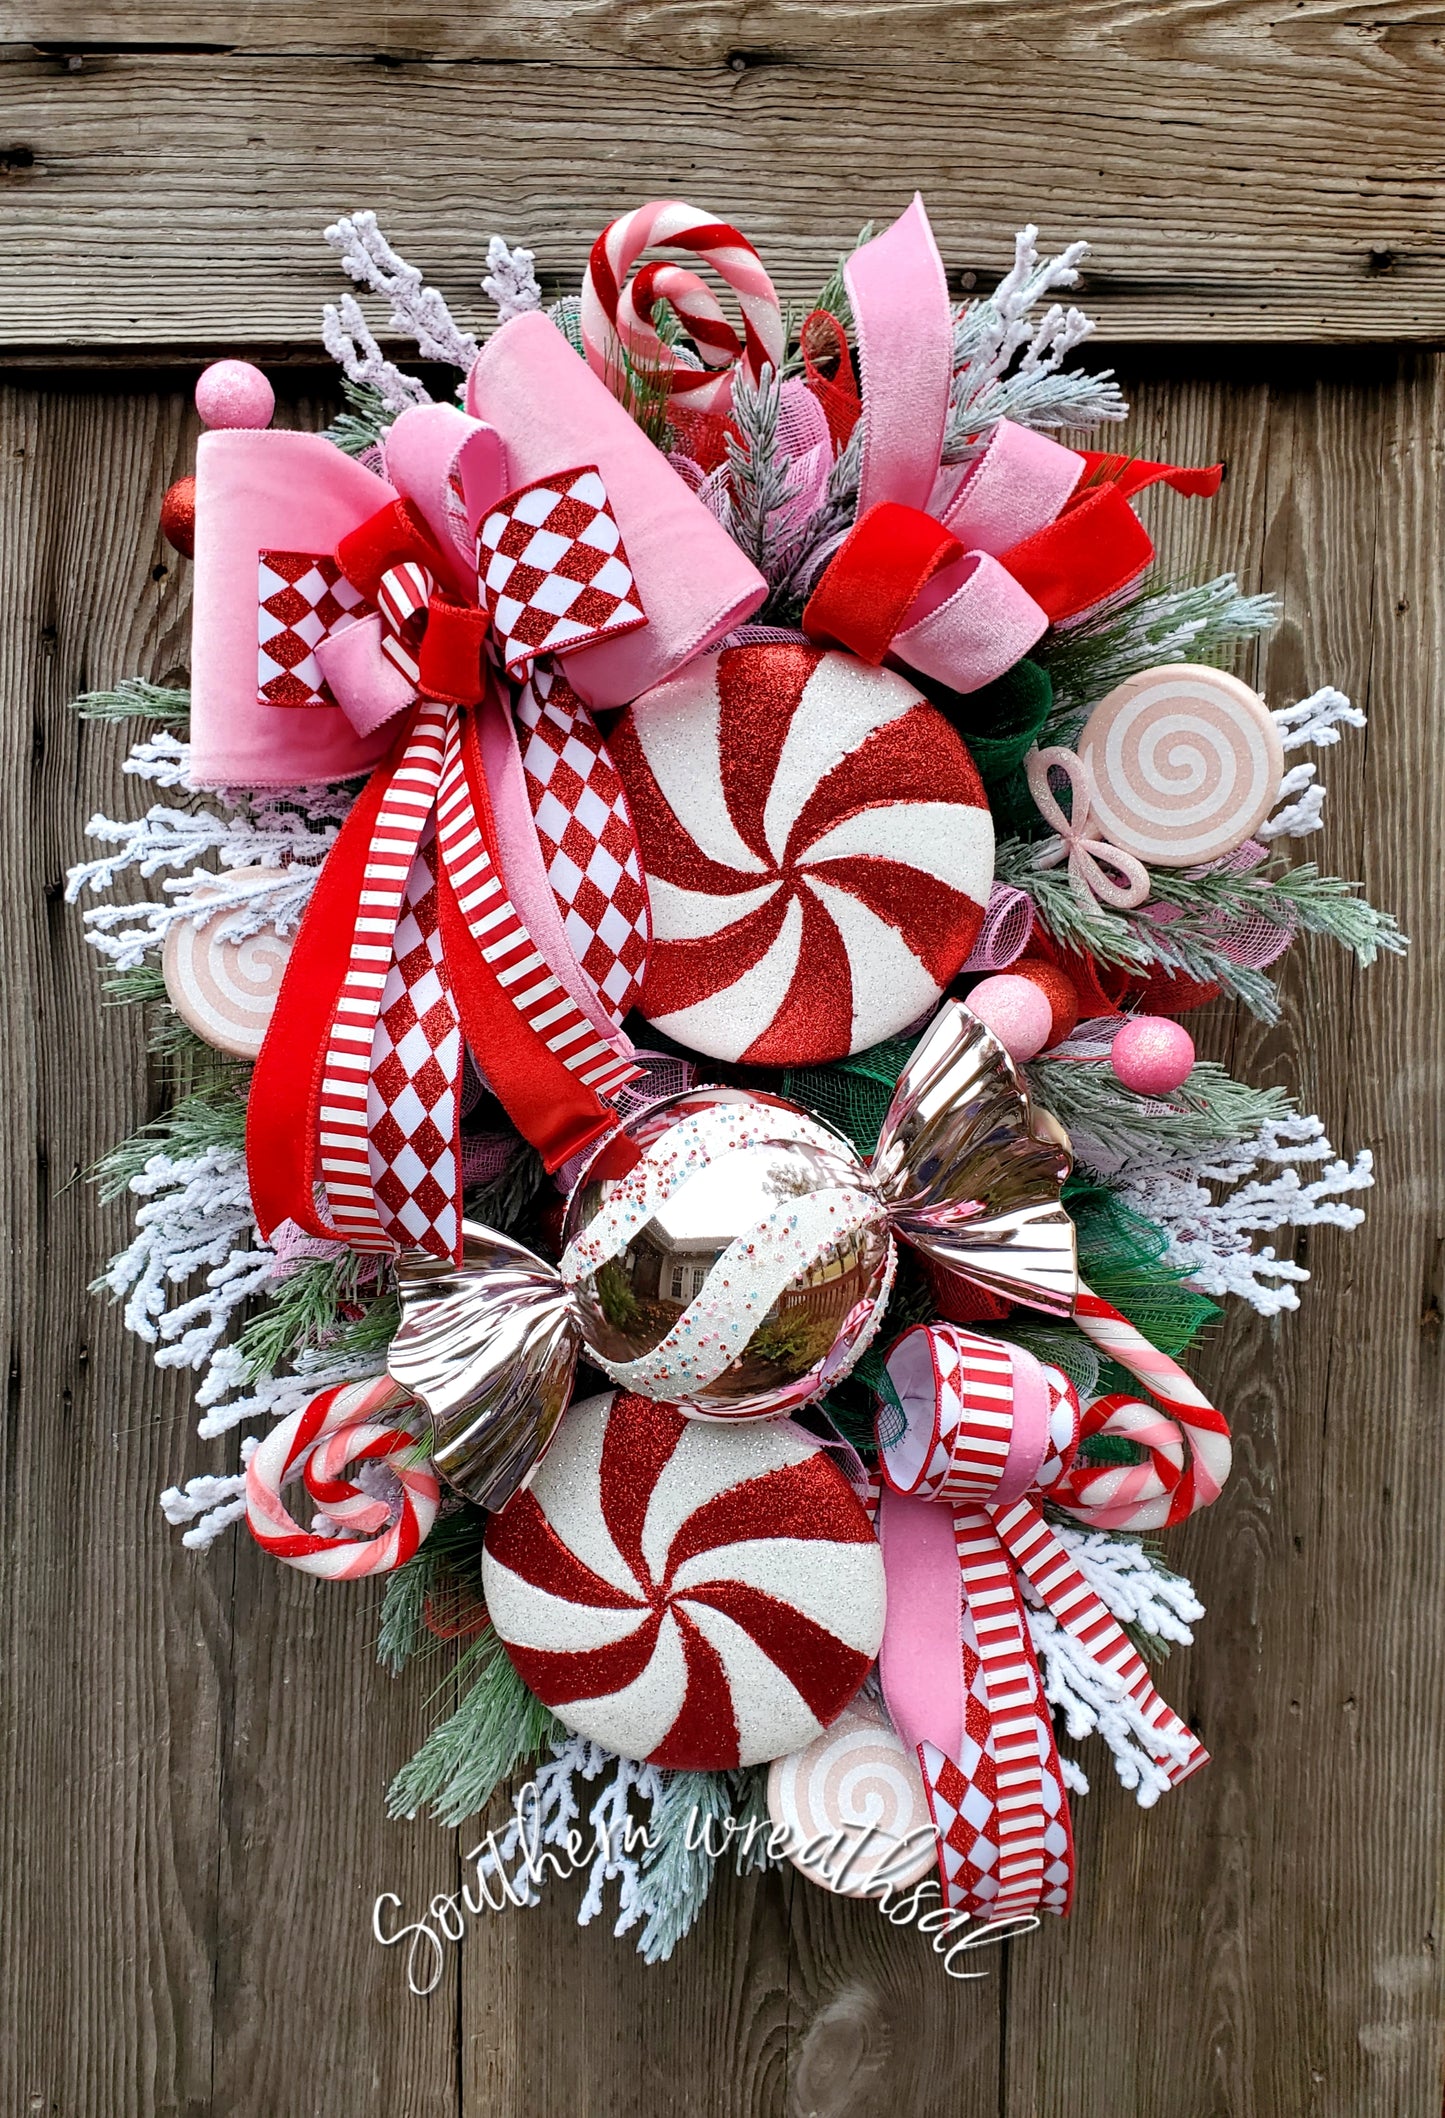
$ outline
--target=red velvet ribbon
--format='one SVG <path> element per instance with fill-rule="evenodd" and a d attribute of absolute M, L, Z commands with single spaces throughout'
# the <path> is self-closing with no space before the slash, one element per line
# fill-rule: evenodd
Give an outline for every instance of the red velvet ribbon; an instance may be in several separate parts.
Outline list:
<path fill-rule="evenodd" d="M 859 520 L 819 580 L 804 613 L 803 626 L 811 637 L 836 641 L 873 666 L 881 665 L 912 604 L 936 572 L 964 554 L 962 544 L 933 517 L 899 502 L 882 502 L 869 509 Z"/>

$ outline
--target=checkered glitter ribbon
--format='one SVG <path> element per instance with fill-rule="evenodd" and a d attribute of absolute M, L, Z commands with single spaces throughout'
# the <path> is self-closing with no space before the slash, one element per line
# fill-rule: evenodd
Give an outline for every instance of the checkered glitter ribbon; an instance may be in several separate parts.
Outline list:
<path fill-rule="evenodd" d="M 1061 1767 L 1020 1590 L 1022 1581 L 1089 1658 L 1117 1685 L 1157 1744 L 1156 1759 L 1167 1784 L 1176 1784 L 1207 1761 L 1203 1747 L 1154 1690 L 1141 1658 L 1085 1580 L 1041 1511 L 1045 1496 L 1067 1505 L 1078 1498 L 1070 1481 L 1082 1423 L 1076 1396 L 1062 1374 L 1016 1349 L 946 1324 L 911 1329 L 890 1349 L 886 1367 L 899 1404 L 881 1409 L 878 1426 L 883 1487 L 878 1514 L 889 1583 L 889 1618 L 881 1658 L 885 1695 L 899 1732 L 914 1742 L 938 1836 L 944 1903 L 972 1916 L 1000 1919 L 1069 1908 L 1073 1869 L 1072 1841 Z M 1117 1358 L 1130 1327 L 1118 1318 Z"/>
<path fill-rule="evenodd" d="M 558 654 L 636 629 L 647 623 L 617 522 L 596 465 L 578 467 L 536 481 L 500 499 L 484 516 L 477 529 L 477 571 L 482 601 L 490 615 L 503 663 L 511 676 L 526 677 L 539 655 Z"/>

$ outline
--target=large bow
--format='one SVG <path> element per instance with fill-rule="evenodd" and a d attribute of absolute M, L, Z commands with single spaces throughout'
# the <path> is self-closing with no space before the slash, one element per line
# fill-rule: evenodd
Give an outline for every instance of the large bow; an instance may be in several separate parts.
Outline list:
<path fill-rule="evenodd" d="M 954 1909 L 995 1919 L 1068 1906 L 1074 1865 L 1065 1786 L 1020 1590 L 1021 1581 L 1081 1651 L 1117 1685 L 1143 1749 L 1154 1757 L 1158 1785 L 1175 1785 L 1207 1761 L 1207 1752 L 1155 1691 L 1138 1653 L 1088 1584 L 1041 1510 L 1046 1499 L 1093 1526 L 1157 1527 L 1212 1501 L 1229 1469 L 1228 1426 L 1182 1371 L 1091 1291 L 1081 1288 L 1075 1312 L 1082 1327 L 1149 1385 L 1165 1411 L 1116 1395 L 1089 1409 L 1082 1432 L 1125 1435 L 1148 1450 L 1147 1464 L 1082 1468 L 1074 1464 L 1082 1429 L 1078 1401 L 1065 1378 L 1021 1349 L 944 1324 L 916 1326 L 893 1344 L 885 1362 L 896 1403 L 880 1408 L 878 1431 L 883 1484 L 878 1519 L 888 1585 L 888 1617 L 879 1666 L 890 1715 L 917 1754 L 936 1828 L 944 1901 Z"/>
<path fill-rule="evenodd" d="M 262 1232 L 286 1222 L 372 1250 L 418 1249 L 445 1259 L 460 1255 L 459 1091 L 464 1039 L 517 1127 L 555 1167 L 612 1128 L 612 1098 L 636 1072 L 631 1047 L 576 959 L 537 849 L 506 681 L 565 655 L 569 684 L 546 678 L 548 724 L 571 722 L 600 779 L 612 772 L 582 698 L 612 705 L 665 676 L 757 605 L 766 589 L 757 572 L 545 318 L 526 316 L 496 335 L 472 372 L 467 415 L 445 406 L 418 407 L 397 419 L 385 442 L 389 483 L 347 462 L 328 513 L 332 550 L 314 554 L 263 546 L 262 589 L 281 581 L 261 622 L 269 657 L 294 678 L 287 710 L 252 690 L 245 708 L 269 716 L 282 749 L 299 722 L 345 720 L 364 764 L 392 740 L 330 854 L 292 956 L 250 1098 L 247 1153 Z M 216 545 L 239 519 L 234 446 L 214 459 L 222 489 L 201 516 Z M 258 445 L 245 466 L 253 485 L 285 482 L 288 436 L 212 437 Z M 202 684 L 202 777 L 218 704 L 214 681 Z M 288 536 L 301 542 L 308 499 L 302 496 Z M 629 522 L 630 552 L 613 498 Z"/>
<path fill-rule="evenodd" d="M 1000 420 L 986 444 L 961 471 L 943 465 L 954 377 L 952 316 L 944 270 L 920 197 L 893 225 L 852 255 L 844 269 L 862 366 L 861 473 L 857 522 L 814 587 L 802 624 L 811 635 L 840 642 L 872 664 L 890 657 L 961 692 L 972 692 L 1000 676 L 1030 650 L 1049 625 L 1094 605 L 1136 578 L 1154 555 L 1151 540 L 1128 504 L 1128 495 L 1160 479 L 1186 493 L 1212 494 L 1222 474 L 1069 450 L 1036 432 Z"/>

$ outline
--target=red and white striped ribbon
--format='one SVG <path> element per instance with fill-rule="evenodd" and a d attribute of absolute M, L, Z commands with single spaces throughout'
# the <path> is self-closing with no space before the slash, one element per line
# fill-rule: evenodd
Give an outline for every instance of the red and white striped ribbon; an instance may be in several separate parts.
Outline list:
<path fill-rule="evenodd" d="M 1207 1762 L 1208 1752 L 1154 1689 L 1144 1664 L 1119 1625 L 1092 1590 L 1032 1498 L 1025 1498 L 1007 1509 L 989 1510 L 995 1532 L 1018 1568 L 1038 1592 L 1048 1610 L 1094 1662 L 1120 1680 L 1144 1721 L 1161 1741 L 1156 1760 L 1170 1785 L 1176 1785 Z"/>
<path fill-rule="evenodd" d="M 324 1064 L 319 1110 L 320 1171 L 337 1234 L 355 1249 L 389 1254 L 397 1247 L 378 1214 L 372 1167 L 368 1102 L 373 1052 L 385 985 L 394 960 L 394 939 L 408 884 L 424 833 L 434 813 L 449 723 L 456 710 L 428 701 L 419 706 L 406 748 L 388 784 L 369 847 L 346 972 L 334 1014 Z"/>
<path fill-rule="evenodd" d="M 396 1568 L 410 1558 L 430 1531 L 439 1506 L 440 1488 L 422 1445 L 407 1429 L 381 1423 L 380 1415 L 411 1401 L 386 1377 L 325 1390 L 301 1410 L 278 1422 L 254 1451 L 246 1471 L 247 1524 L 260 1547 L 295 1568 L 334 1579 L 352 1579 Z M 283 1488 L 298 1475 L 330 1520 L 352 1535 L 330 1536 L 300 1529 L 281 1498 Z M 384 1464 L 395 1483 L 390 1501 L 369 1491 L 345 1473 L 362 1463 Z"/>
<path fill-rule="evenodd" d="M 907 1331 L 888 1353 L 887 1373 L 904 1411 L 901 1432 L 891 1406 L 879 1413 L 885 1563 L 890 1569 L 889 1627 L 905 1640 L 913 1624 L 930 1643 L 927 1680 L 904 1664 L 895 1708 L 887 1634 L 882 1648 L 885 1691 L 905 1739 L 915 1742 L 940 1837 L 940 1871 L 947 1905 L 993 1918 L 1067 1906 L 1072 1876 L 1072 1845 L 1053 1732 L 1018 1586 L 1027 1579 L 1055 1620 L 1097 1666 L 1118 1682 L 1156 1742 L 1155 1757 L 1168 1784 L 1177 1784 L 1207 1760 L 1202 1745 L 1155 1691 L 1142 1661 L 1044 1518 L 1039 1502 L 1075 1494 L 1074 1453 L 1082 1430 L 1077 1399 L 1066 1379 L 1013 1349 L 947 1324 Z M 988 1722 L 977 1756 L 993 1783 L 987 1794 L 933 1737 L 957 1722 L 958 1702 L 943 1695 L 958 1677 L 941 1626 L 951 1588 L 942 1578 L 940 1555 L 907 1511 L 921 1501 L 950 1508 L 966 1624 L 975 1639 Z M 1170 1410 L 1188 1414 L 1218 1468 L 1224 1423 L 1180 1369 L 1153 1349 L 1141 1355 L 1131 1326 L 1099 1298 L 1086 1293 L 1091 1324 L 1108 1333 L 1109 1351 L 1171 1387 Z M 1190 1483 L 1193 1507 L 1214 1496 L 1207 1476 Z M 976 1855 L 985 1842 L 996 1857 L 981 1867 Z M 1175 1504 L 1183 1474 L 1167 1497 Z"/>
<path fill-rule="evenodd" d="M 570 1072 L 606 1099 L 644 1070 L 604 1038 L 551 971 L 509 899 L 478 828 L 463 761 L 459 728 L 453 715 L 441 771 L 437 811 L 438 841 L 447 874 L 469 931 L 519 1015 Z"/>
<path fill-rule="evenodd" d="M 377 603 L 383 619 L 380 644 L 382 652 L 413 685 L 419 682 L 420 670 L 417 652 L 435 582 L 429 570 L 418 562 L 405 559 L 383 573 L 377 591 Z"/>

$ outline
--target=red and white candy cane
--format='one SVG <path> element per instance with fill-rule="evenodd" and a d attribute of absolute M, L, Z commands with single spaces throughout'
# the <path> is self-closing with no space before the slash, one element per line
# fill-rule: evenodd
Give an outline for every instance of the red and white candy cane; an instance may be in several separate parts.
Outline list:
<path fill-rule="evenodd" d="M 686 409 L 726 414 L 731 401 L 733 369 L 739 365 L 756 382 L 765 363 L 778 372 L 786 347 L 779 297 L 753 246 L 735 229 L 676 199 L 647 203 L 610 224 L 594 243 L 581 292 L 581 331 L 587 361 L 610 386 L 617 381 L 619 341 L 633 363 L 648 370 L 666 366 L 669 357 L 653 321 L 657 303 L 665 299 L 674 310 L 705 364 L 701 370 L 673 363 L 668 379 L 669 390 Z M 713 289 L 692 269 L 666 262 L 643 265 L 629 283 L 626 275 L 645 249 L 682 249 L 705 260 L 736 295 L 745 333 L 741 341 Z"/>
<path fill-rule="evenodd" d="M 1081 1285 L 1075 1304 L 1075 1321 L 1101 1351 L 1130 1370 L 1158 1402 L 1152 1406 L 1116 1393 L 1097 1400 L 1083 1412 L 1081 1440 L 1097 1434 L 1119 1435 L 1147 1450 L 1146 1460 L 1135 1464 L 1087 1466 L 1075 1463 L 1052 1489 L 1049 1497 L 1075 1517 L 1097 1528 L 1152 1530 L 1173 1525 L 1216 1499 L 1229 1473 L 1232 1452 L 1228 1424 L 1179 1364 L 1154 1346 L 1107 1302 Z"/>
<path fill-rule="evenodd" d="M 404 1428 L 378 1423 L 378 1416 L 410 1401 L 388 1377 L 323 1390 L 300 1411 L 279 1422 L 253 1452 L 246 1474 L 248 1528 L 262 1548 L 293 1567 L 334 1579 L 351 1579 L 396 1568 L 412 1556 L 431 1529 L 439 1505 L 439 1484 L 429 1462 L 415 1461 L 418 1439 Z M 334 1537 L 300 1529 L 281 1500 L 282 1487 L 299 1475 L 317 1505 L 349 1534 Z M 401 1493 L 394 1506 L 363 1489 L 348 1472 L 361 1462 L 386 1462 Z"/>

